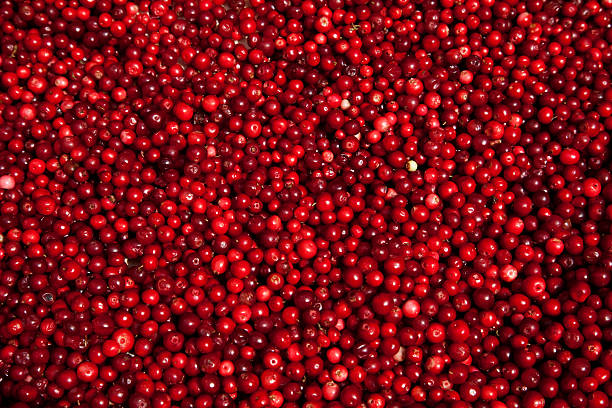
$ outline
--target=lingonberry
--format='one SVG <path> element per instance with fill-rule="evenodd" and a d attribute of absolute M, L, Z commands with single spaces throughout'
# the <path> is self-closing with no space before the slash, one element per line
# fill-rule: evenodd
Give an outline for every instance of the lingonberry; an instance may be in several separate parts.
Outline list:
<path fill-rule="evenodd" d="M 0 340 L 0 399 L 6 406 L 271 407 L 597 407 L 609 406 L 612 332 L 611 255 L 612 190 L 609 152 L 612 110 L 610 81 L 612 1 L 565 2 L 469 0 L 465 2 L 351 1 L 155 1 L 145 4 L 106 0 L 6 2 L 1 5 L 3 40 L 0 49 Z"/>

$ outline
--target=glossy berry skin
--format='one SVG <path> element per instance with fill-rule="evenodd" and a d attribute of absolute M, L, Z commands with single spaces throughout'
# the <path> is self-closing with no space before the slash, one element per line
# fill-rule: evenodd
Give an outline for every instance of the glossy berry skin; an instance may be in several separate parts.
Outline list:
<path fill-rule="evenodd" d="M 0 5 L 0 335 L 0 407 L 193 408 L 523 408 L 609 408 L 612 404 L 612 175 L 610 150 L 612 126 L 612 0 L 558 1 L 526 0 L 409 1 L 405 0 L 201 0 L 132 2 L 123 0 L 4 0 Z"/>

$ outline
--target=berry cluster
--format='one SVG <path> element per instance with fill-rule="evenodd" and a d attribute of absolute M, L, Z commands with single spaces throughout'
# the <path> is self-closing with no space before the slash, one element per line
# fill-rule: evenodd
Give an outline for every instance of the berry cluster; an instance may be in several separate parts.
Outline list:
<path fill-rule="evenodd" d="M 0 0 L 0 283 L 0 406 L 14 408 L 384 408 L 612 408 L 612 174 L 610 164 L 610 133 L 612 129 L 612 0 Z"/>

